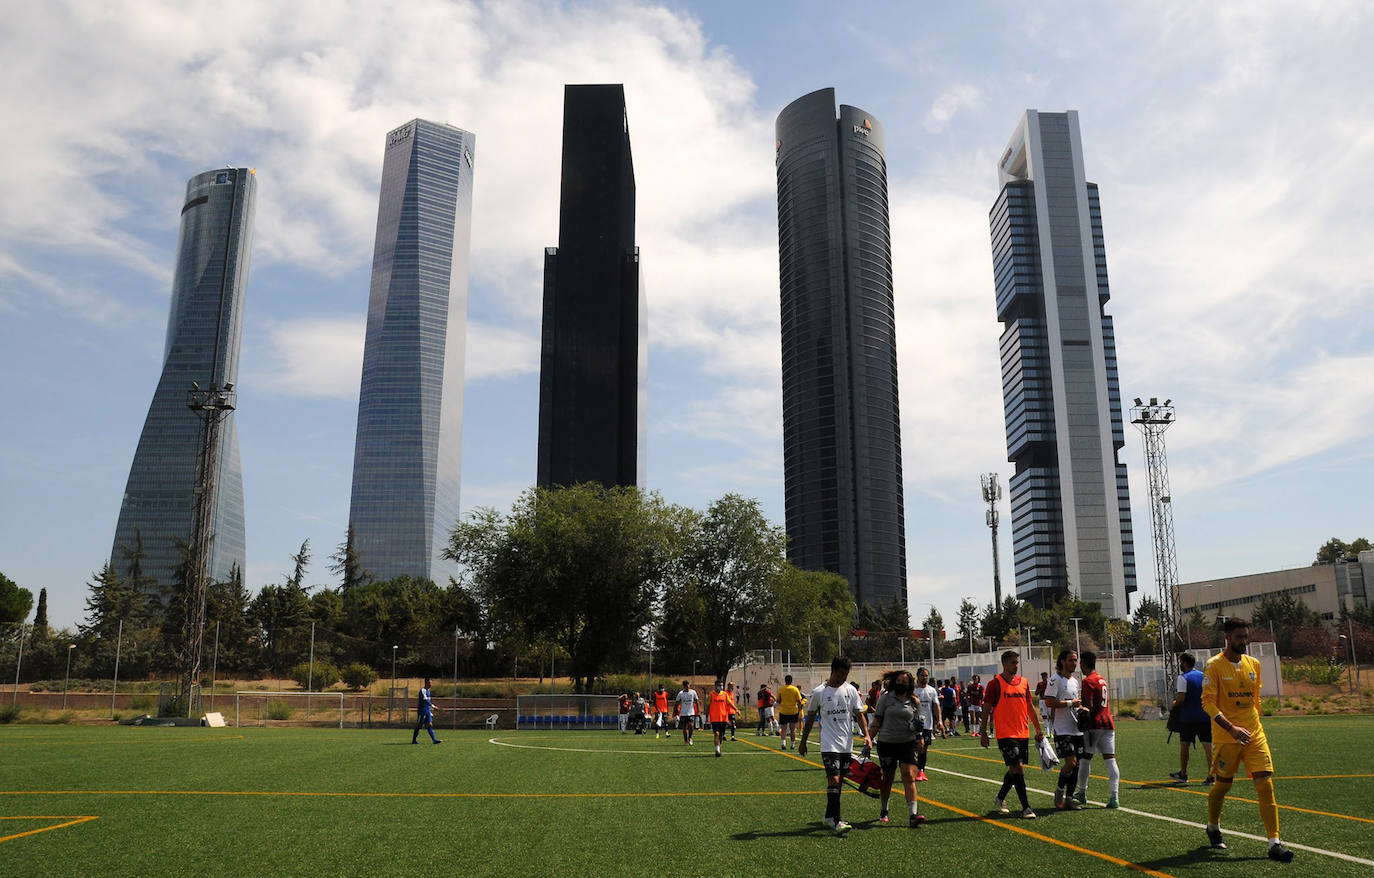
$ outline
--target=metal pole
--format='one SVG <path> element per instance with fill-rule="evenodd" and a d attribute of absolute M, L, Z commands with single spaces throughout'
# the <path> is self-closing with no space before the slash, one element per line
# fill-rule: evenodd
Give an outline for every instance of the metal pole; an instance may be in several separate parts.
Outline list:
<path fill-rule="evenodd" d="M 1277 647 L 1277 643 L 1272 616 L 1269 620 L 1269 625 L 1271 632 L 1271 639 L 1273 646 L 1275 658 L 1276 679 L 1279 709 L 1282 709 L 1283 705 L 1282 676 L 1281 661 Z"/>
<path fill-rule="evenodd" d="M 458 679 L 458 661 L 459 631 L 458 627 L 455 627 L 454 634 L 454 677 L 453 704 L 453 728 L 456 728 L 458 710 L 457 705 Z"/>
<path fill-rule="evenodd" d="M 931 666 L 930 673 L 933 677 L 935 673 L 935 647 L 934 628 L 928 626 L 930 645 L 930 658 Z"/>
<path fill-rule="evenodd" d="M 1347 617 L 1349 634 L 1350 654 L 1351 652 L 1352 685 L 1356 691 L 1359 704 L 1362 710 L 1363 705 L 1362 690 L 1359 685 L 1359 669 L 1353 636 L 1353 612 L 1347 612 Z M 1351 610 L 1353 611 L 1353 596 L 1351 600 Z"/>
<path fill-rule="evenodd" d="M 307 689 L 307 722 L 310 718 L 311 710 L 311 699 L 310 692 L 313 691 L 313 660 L 315 637 L 315 622 L 311 621 L 311 628 Z"/>
<path fill-rule="evenodd" d="M 122 644 L 122 619 L 120 619 L 118 629 L 116 655 L 114 667 L 110 716 L 112 720 L 114 719 L 115 703 L 117 692 L 118 672 Z"/>
<path fill-rule="evenodd" d="M 26 625 L 21 622 L 21 634 L 19 640 L 19 646 L 18 657 L 16 667 L 16 673 L 12 706 L 17 706 L 17 699 L 20 677 L 20 672 L 22 665 L 22 660 L 24 641 L 26 634 L 25 630 Z"/>
<path fill-rule="evenodd" d="M 220 622 L 216 621 L 214 650 L 212 661 L 212 685 L 210 699 L 210 711 L 213 711 L 215 692 L 215 688 L 217 681 L 217 663 L 218 649 L 220 630 Z"/>
<path fill-rule="evenodd" d="M 390 725 L 392 718 L 392 710 L 394 699 L 394 693 L 396 686 L 396 659 L 398 646 L 393 644 L 393 669 L 391 685 L 391 689 L 389 693 L 388 704 L 388 725 Z"/>
<path fill-rule="evenodd" d="M 76 644 L 69 644 L 66 665 L 66 675 L 64 679 L 64 691 L 62 704 L 62 708 L 65 712 L 67 705 L 67 694 L 70 675 L 70 666 L 72 653 Z"/>
<path fill-rule="evenodd" d="M 904 637 L 899 637 L 900 663 L 903 666 L 905 666 L 904 652 Z"/>
<path fill-rule="evenodd" d="M 1075 630 L 1075 650 L 1081 657 L 1081 642 L 1079 624 L 1081 620 L 1081 617 L 1071 617 L 1071 621 L 1073 621 Z"/>

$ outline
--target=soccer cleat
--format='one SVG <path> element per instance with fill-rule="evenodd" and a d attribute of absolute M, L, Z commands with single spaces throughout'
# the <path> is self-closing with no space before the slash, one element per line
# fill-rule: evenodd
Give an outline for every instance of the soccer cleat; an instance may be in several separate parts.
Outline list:
<path fill-rule="evenodd" d="M 1054 798 L 1054 804 L 1057 809 L 1061 809 L 1064 807 L 1065 799 L 1065 791 L 1061 786 L 1055 789 Z"/>
<path fill-rule="evenodd" d="M 1037 816 L 1033 809 L 1028 806 L 1023 809 L 1020 816 L 1024 819 L 1036 819 Z"/>
<path fill-rule="evenodd" d="M 1113 796 L 1109 798 L 1109 799 L 1105 807 L 1109 809 L 1116 809 L 1120 807 L 1119 801 L 1117 796 Z"/>
<path fill-rule="evenodd" d="M 1188 778 L 1186 773 L 1182 772 L 1171 772 L 1169 775 L 1170 778 L 1180 783 L 1187 783 Z"/>
<path fill-rule="evenodd" d="M 880 812 L 879 822 L 884 823 L 888 823 L 890 818 L 888 812 L 885 810 Z"/>
<path fill-rule="evenodd" d="M 1215 776 L 1209 775 L 1204 779 L 1203 784 L 1205 786 L 1211 786 L 1215 784 Z"/>
<path fill-rule="evenodd" d="M 928 781 L 928 778 L 923 770 L 919 770 L 916 776 L 915 780 L 919 782 L 923 782 Z"/>
<path fill-rule="evenodd" d="M 1081 790 L 1074 793 L 1072 799 L 1080 805 L 1087 805 L 1086 792 Z"/>
<path fill-rule="evenodd" d="M 1279 862 L 1286 863 L 1291 862 L 1294 856 L 1293 852 L 1280 842 L 1274 842 L 1269 845 L 1268 850 L 1268 858 Z"/>
<path fill-rule="evenodd" d="M 1227 848 L 1219 828 L 1206 827 L 1206 834 L 1209 844 L 1212 849 L 1223 850 Z"/>
<path fill-rule="evenodd" d="M 994 810 L 1001 815 L 1006 815 L 1010 813 L 1003 799 L 997 797 L 994 804 Z"/>
<path fill-rule="evenodd" d="M 1083 806 L 1072 797 L 1068 797 L 1064 803 L 1063 810 L 1070 811 L 1081 811 Z"/>
<path fill-rule="evenodd" d="M 434 739 L 433 744 L 437 745 L 442 743 L 442 739 Z"/>
<path fill-rule="evenodd" d="M 926 816 L 919 814 L 914 814 L 909 816 L 909 828 L 916 828 L 920 826 L 926 821 Z"/>
<path fill-rule="evenodd" d="M 832 829 L 836 836 L 843 836 L 852 829 L 852 825 L 842 820 L 836 820 L 833 825 Z"/>

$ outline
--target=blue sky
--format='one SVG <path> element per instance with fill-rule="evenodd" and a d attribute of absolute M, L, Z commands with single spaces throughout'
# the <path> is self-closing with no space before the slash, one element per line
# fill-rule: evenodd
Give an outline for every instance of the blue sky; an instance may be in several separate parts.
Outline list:
<path fill-rule="evenodd" d="M 368 281 L 384 132 L 415 116 L 453 123 L 477 134 L 463 469 L 463 508 L 507 504 L 534 479 L 541 249 L 556 242 L 562 84 L 625 82 L 638 188 L 639 232 L 650 312 L 648 484 L 672 501 L 700 507 L 728 491 L 758 497 L 774 522 L 783 519 L 773 118 L 788 101 L 822 86 L 881 120 L 888 136 L 912 616 L 934 603 L 950 620 L 961 597 L 991 598 L 991 564 L 977 476 L 1006 465 L 986 213 L 997 193 L 996 161 L 1024 109 L 1079 110 L 1089 179 L 1100 184 L 1123 396 L 1173 397 L 1180 419 L 1168 436 L 1181 579 L 1185 581 L 1304 565 L 1327 537 L 1374 536 L 1374 205 L 1365 185 L 1374 162 L 1374 95 L 1368 87 L 1374 15 L 1364 3 L 945 4 L 417 3 L 389 9 L 368 3 L 236 3 L 22 4 L 9 9 L 0 44 L 11 86 L 0 97 L 8 132 L 0 159 L 0 570 L 29 589 L 48 587 L 53 624 L 78 622 L 90 573 L 104 564 L 136 440 L 160 370 L 180 198 L 189 175 L 228 163 L 257 168 L 259 200 L 246 312 L 238 417 L 247 501 L 249 587 L 281 581 L 299 542 L 309 538 L 317 558 L 307 582 L 329 583 L 325 560 L 345 531 Z M 1141 590 L 1153 590 L 1146 484 L 1139 436 L 1127 433 Z M 1010 571 L 1010 529 L 1003 533 L 1003 570 Z"/>

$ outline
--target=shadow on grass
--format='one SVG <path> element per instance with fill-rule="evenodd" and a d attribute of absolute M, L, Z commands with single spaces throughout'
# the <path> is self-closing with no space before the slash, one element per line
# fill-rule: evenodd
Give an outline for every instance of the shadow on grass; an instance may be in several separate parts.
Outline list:
<path fill-rule="evenodd" d="M 1208 863 L 1236 863 L 1250 861 L 1266 861 L 1268 856 L 1239 856 L 1223 851 L 1213 851 L 1208 845 L 1201 845 L 1195 849 L 1171 856 L 1137 862 L 1137 865 L 1150 869 L 1158 869 Z"/>
<path fill-rule="evenodd" d="M 793 829 L 772 831 L 751 830 L 731 835 L 731 840 L 747 842 L 770 838 L 784 838 L 826 836 L 833 835 L 832 831 L 823 822 L 817 821 Z M 874 820 L 862 823 L 854 824 L 852 828 L 852 832 L 866 831 L 874 827 Z"/>

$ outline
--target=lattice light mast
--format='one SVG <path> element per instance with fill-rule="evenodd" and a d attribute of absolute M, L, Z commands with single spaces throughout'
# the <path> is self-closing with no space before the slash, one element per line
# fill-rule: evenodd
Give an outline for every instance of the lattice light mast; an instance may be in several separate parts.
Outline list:
<path fill-rule="evenodd" d="M 985 521 L 991 531 L 995 605 L 1000 610 L 1002 600 L 1000 578 L 1000 565 L 998 549 L 998 536 L 999 516 L 998 503 L 1002 496 L 1002 489 L 998 482 L 998 473 L 989 473 L 981 475 L 982 494 L 988 508 L 985 514 Z"/>
<path fill-rule="evenodd" d="M 204 388 L 194 381 L 188 393 L 187 406 L 202 422 L 200 447 L 198 457 L 190 545 L 190 552 L 183 637 L 185 648 L 181 686 L 182 702 L 189 718 L 195 711 L 192 694 L 200 673 L 203 660 L 208 571 L 211 550 L 215 536 L 215 512 L 219 478 L 217 455 L 220 423 L 235 409 L 234 385 L 226 382 L 222 387 L 214 383 Z"/>
<path fill-rule="evenodd" d="M 1160 403 L 1157 397 L 1151 397 L 1147 404 L 1137 397 L 1130 411 L 1132 421 L 1144 438 L 1144 447 L 1148 478 L 1156 580 L 1159 592 L 1161 657 L 1165 668 L 1164 694 L 1166 698 L 1178 673 L 1177 648 L 1181 642 L 1176 632 L 1181 614 L 1178 590 L 1178 577 L 1172 508 L 1164 434 L 1176 420 L 1171 398 Z"/>

